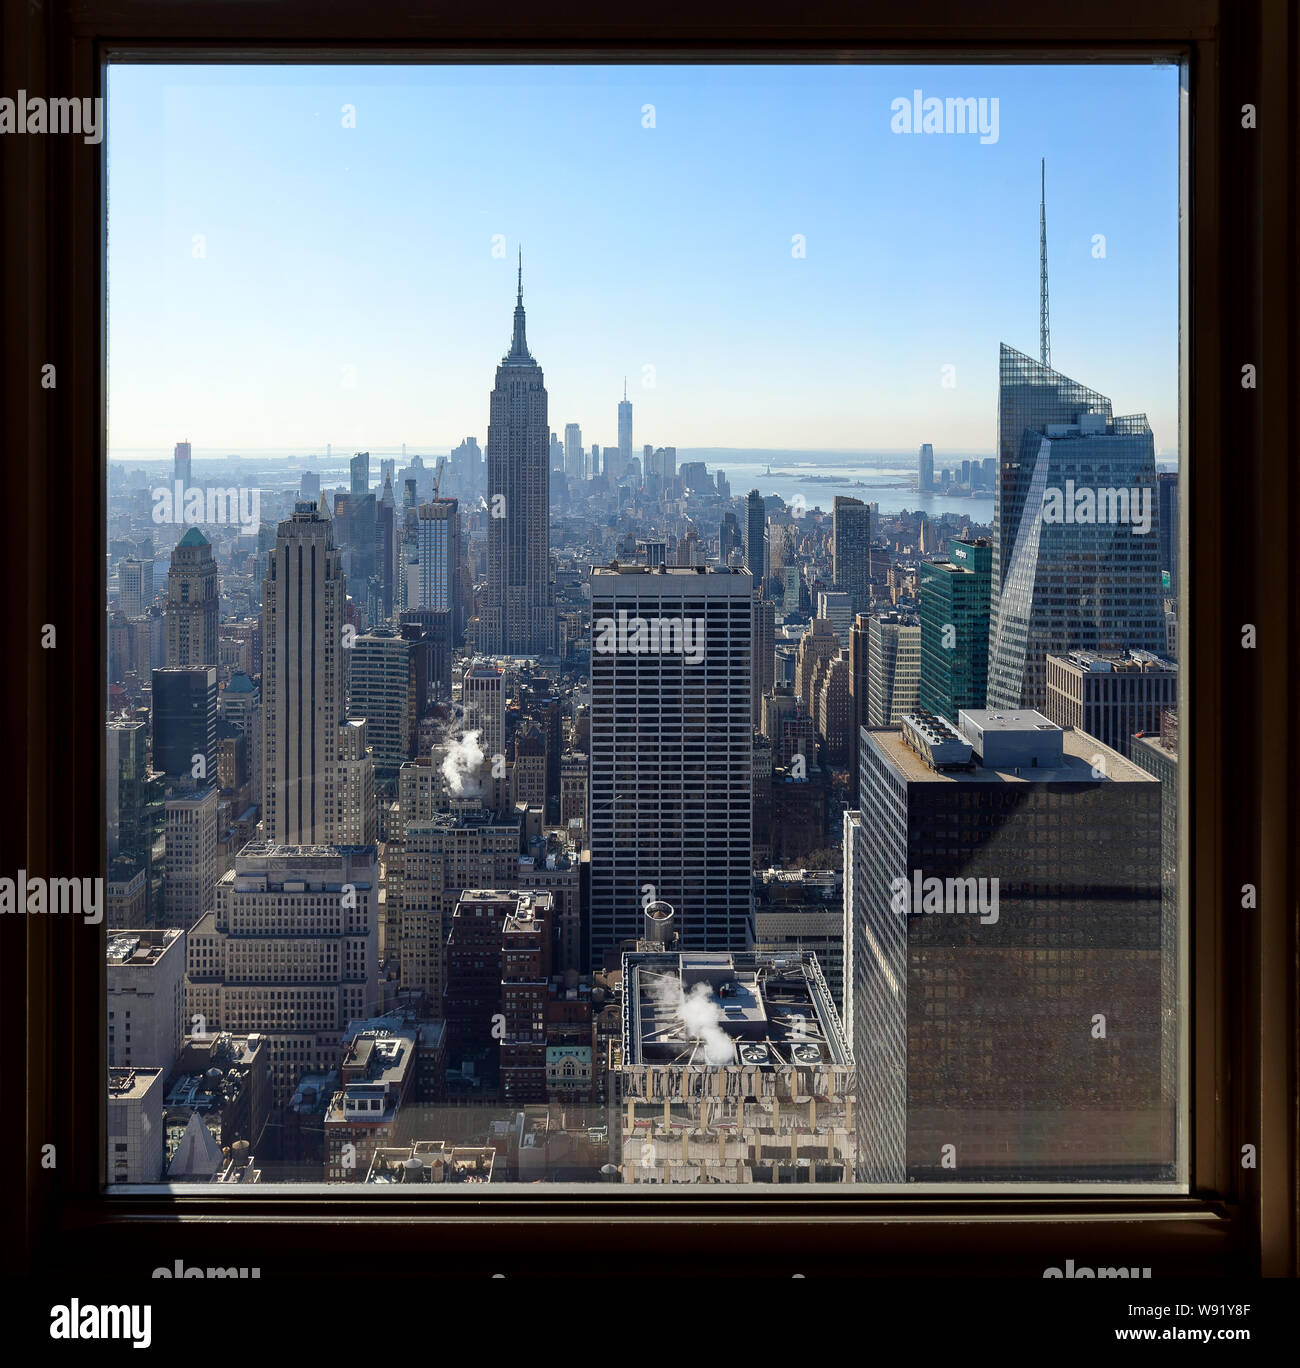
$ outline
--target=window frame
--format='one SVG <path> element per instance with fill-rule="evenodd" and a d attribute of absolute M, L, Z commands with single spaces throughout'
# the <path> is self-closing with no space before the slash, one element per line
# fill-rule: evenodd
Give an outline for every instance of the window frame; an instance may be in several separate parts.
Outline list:
<path fill-rule="evenodd" d="M 19 1239 L 6 1243 L 4 1262 L 20 1272 L 109 1267 L 146 1276 L 161 1261 L 261 1263 L 264 1276 L 331 1274 L 349 1252 L 382 1244 L 411 1271 L 446 1271 L 434 1234 L 453 1227 L 457 1273 L 535 1273 L 600 1248 L 679 1254 L 684 1226 L 696 1259 L 774 1260 L 792 1272 L 962 1273 L 1040 1273 L 1064 1255 L 1150 1264 L 1156 1275 L 1296 1273 L 1296 1036 L 1295 731 L 1287 691 L 1295 672 L 1295 522 L 1286 438 L 1297 430 L 1296 268 L 1297 18 L 1284 0 L 1098 0 L 1065 14 L 1019 0 L 941 0 L 923 15 L 831 2 L 812 16 L 760 2 L 739 18 L 696 4 L 622 13 L 582 2 L 559 14 L 513 3 L 478 12 L 417 0 L 392 8 L 336 0 L 52 1 L 3 8 L 2 89 L 103 96 L 106 61 L 765 61 L 1014 62 L 1177 58 L 1189 72 L 1181 282 L 1183 599 L 1179 624 L 1180 691 L 1195 678 L 1195 707 L 1179 692 L 1188 770 L 1180 819 L 1188 892 L 1190 973 L 1182 978 L 1188 1033 L 1189 1196 L 1019 1194 L 814 1197 L 769 1189 L 756 1196 L 684 1189 L 666 1197 L 598 1186 L 580 1198 L 547 1192 L 414 1200 L 418 1194 L 265 1196 L 242 1188 L 202 1195 L 106 1196 L 106 982 L 101 934 L 55 918 L 0 918 L 0 1006 L 23 1060 L 27 1107 L 2 1133 L 7 1172 L 24 1174 Z M 106 141 L 93 149 L 72 138 L 6 138 L 0 158 L 0 299 L 4 320 L 2 373 L 11 515 L 1 547 L 25 667 L 11 667 L 11 763 L 22 773 L 24 804 L 4 823 L 5 868 L 52 874 L 104 869 L 103 719 L 106 373 Z M 57 626 L 57 649 L 40 649 L 43 623 Z M 1240 388 L 1244 364 L 1258 366 L 1258 389 Z M 1243 131 L 1238 110 L 1254 104 L 1259 127 Z M 1257 909 L 1240 909 L 1244 883 L 1258 888 Z M 1256 625 L 1257 647 L 1241 649 L 1242 623 Z M 44 364 L 56 365 L 57 389 L 39 387 Z M 1243 1169 L 1238 1155 L 1255 1144 L 1260 1167 Z"/>

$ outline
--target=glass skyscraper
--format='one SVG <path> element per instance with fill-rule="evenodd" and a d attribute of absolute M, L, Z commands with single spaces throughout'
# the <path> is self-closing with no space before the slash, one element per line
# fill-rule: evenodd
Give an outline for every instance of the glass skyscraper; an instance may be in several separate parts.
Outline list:
<path fill-rule="evenodd" d="M 953 542 L 949 561 L 920 563 L 921 673 L 919 691 L 920 708 L 954 721 L 961 709 L 984 708 L 987 680 L 992 543 L 986 538 Z"/>
<path fill-rule="evenodd" d="M 1003 345 L 999 411 L 999 477 L 995 498 L 989 668 L 987 704 L 995 708 L 1046 707 L 1045 657 L 1049 651 L 1142 649 L 1163 653 L 1165 641 L 1159 573 L 1153 436 L 1144 414 L 1111 419 L 1111 401 Z"/>

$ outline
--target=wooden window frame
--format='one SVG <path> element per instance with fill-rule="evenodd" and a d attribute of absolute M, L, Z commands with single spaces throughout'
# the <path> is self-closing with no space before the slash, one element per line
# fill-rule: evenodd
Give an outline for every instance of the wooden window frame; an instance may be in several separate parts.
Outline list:
<path fill-rule="evenodd" d="M 381 1248 L 407 1271 L 522 1272 L 569 1268 L 596 1249 L 681 1257 L 684 1234 L 694 1256 L 805 1272 L 1040 1274 L 1063 1256 L 1151 1265 L 1157 1275 L 1296 1273 L 1296 731 L 1290 685 L 1295 676 L 1295 485 L 1288 456 L 1296 434 L 1297 13 L 1287 0 L 1107 0 L 1067 8 L 1012 0 L 942 0 L 919 11 L 834 1 L 809 12 L 763 0 L 734 15 L 705 4 L 452 7 L 423 0 L 365 7 L 348 0 L 48 0 L 3 6 L 0 94 L 103 95 L 105 61 L 691 61 L 1090 62 L 1169 54 L 1186 63 L 1191 88 L 1182 282 L 1185 586 L 1196 615 L 1180 619 L 1180 653 L 1196 702 L 1184 730 L 1190 934 L 1190 1195 L 1180 1196 L 925 1195 L 879 1197 L 675 1190 L 667 1197 L 599 1186 L 578 1198 L 538 1192 L 413 1201 L 400 1195 L 104 1195 L 105 974 L 101 939 L 65 918 L 0 918 L 0 1001 L 10 1050 L 22 1054 L 23 1111 L 0 1130 L 4 1173 L 23 1176 L 17 1238 L 5 1243 L 4 1264 L 13 1272 L 80 1273 L 97 1266 L 145 1275 L 163 1259 L 261 1265 L 262 1276 L 327 1274 L 360 1250 Z M 0 545 L 21 647 L 5 663 L 11 785 L 23 791 L 3 823 L 4 873 L 102 872 L 105 483 L 105 154 L 75 138 L 13 138 L 0 142 L 0 279 L 6 526 Z M 56 624 L 57 649 L 41 650 L 42 624 Z M 1245 883 L 1258 888 L 1257 908 L 1240 909 Z M 1244 364 L 1257 366 L 1258 388 L 1241 387 Z M 1240 108 L 1255 105 L 1258 126 L 1243 130 Z M 45 364 L 56 365 L 57 389 L 40 387 Z M 1257 629 L 1256 648 L 1241 648 L 1243 623 Z M 1256 1145 L 1258 1168 L 1242 1168 L 1240 1152 Z"/>

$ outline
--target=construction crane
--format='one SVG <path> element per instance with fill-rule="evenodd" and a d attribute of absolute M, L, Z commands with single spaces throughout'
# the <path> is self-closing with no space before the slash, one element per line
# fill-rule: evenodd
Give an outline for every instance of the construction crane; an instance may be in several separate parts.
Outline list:
<path fill-rule="evenodd" d="M 433 499 L 436 501 L 439 497 L 440 484 L 442 476 L 445 459 L 440 456 L 433 486 Z"/>

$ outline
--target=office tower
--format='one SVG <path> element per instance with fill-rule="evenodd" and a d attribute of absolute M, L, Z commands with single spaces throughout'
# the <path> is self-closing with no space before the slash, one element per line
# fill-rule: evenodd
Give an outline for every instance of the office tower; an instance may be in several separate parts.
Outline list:
<path fill-rule="evenodd" d="M 185 932 L 179 928 L 161 930 L 137 929 L 114 931 L 107 939 L 108 1057 L 109 1067 L 137 1065 L 162 1068 L 169 1075 L 180 1055 L 186 1024 L 184 1018 Z"/>
<path fill-rule="evenodd" d="M 1001 348 L 998 428 L 999 470 L 995 488 L 988 703 L 995 707 L 1045 706 L 1045 655 L 1073 650 L 1166 649 L 1160 601 L 1153 437 L 1143 415 L 1112 420 L 1110 400 L 1002 344 Z"/>
<path fill-rule="evenodd" d="M 623 398 L 618 405 L 618 443 L 620 468 L 617 474 L 622 475 L 628 472 L 632 459 L 632 404 L 627 398 L 627 386 L 625 377 Z"/>
<path fill-rule="evenodd" d="M 1165 592 L 1168 597 L 1176 598 L 1179 584 L 1179 472 L 1157 472 L 1156 481 L 1159 560 L 1159 569 L 1168 575 L 1168 583 Z"/>
<path fill-rule="evenodd" d="M 849 662 L 850 730 L 849 768 L 851 789 L 855 792 L 859 767 L 861 729 L 868 721 L 870 696 L 868 644 L 870 617 L 864 614 L 857 614 L 850 629 L 848 653 Z"/>
<path fill-rule="evenodd" d="M 259 807 L 261 802 L 263 729 L 260 692 L 247 673 L 233 673 L 225 689 L 217 697 L 217 718 L 238 728 L 247 742 L 251 801 Z"/>
<path fill-rule="evenodd" d="M 960 464 L 960 481 L 963 486 L 969 487 L 971 482 L 971 461 L 968 459 L 963 459 Z"/>
<path fill-rule="evenodd" d="M 647 884 L 676 908 L 685 946 L 714 950 L 743 945 L 750 902 L 752 763 L 752 577 L 743 571 L 622 566 L 592 569 L 591 758 L 591 957 L 598 967 L 606 951 L 639 934 Z"/>
<path fill-rule="evenodd" d="M 213 767 L 214 782 L 210 787 L 168 795 L 165 807 L 165 926 L 187 930 L 212 907 L 214 883 L 217 877 L 218 797 Z"/>
<path fill-rule="evenodd" d="M 833 576 L 835 587 L 850 594 L 856 612 L 866 612 L 870 606 L 871 592 L 869 552 L 873 537 L 877 506 L 855 498 L 836 495 L 833 502 Z"/>
<path fill-rule="evenodd" d="M 547 1014 L 548 986 L 551 973 L 551 936 L 554 911 L 552 895 L 544 892 L 511 892 L 499 928 L 499 978 L 496 1011 L 502 1017 L 500 1043 L 500 1083 L 503 1103 L 520 1106 L 547 1102 Z M 492 1039 L 489 1032 L 482 1039 Z"/>
<path fill-rule="evenodd" d="M 520 264 L 512 346 L 498 368 L 490 405 L 488 440 L 488 577 L 480 618 L 480 648 L 491 654 L 551 654 L 555 648 L 555 604 L 550 572 L 548 448 L 550 431 L 542 369 L 527 350 Z"/>
<path fill-rule="evenodd" d="M 852 1048 L 855 1040 L 855 1025 L 854 1008 L 856 984 L 854 950 L 856 939 L 855 918 L 858 907 L 857 872 L 864 857 L 860 844 L 864 838 L 862 814 L 858 808 L 845 808 L 842 820 L 842 897 L 841 910 L 842 984 L 840 1006 L 846 1039 Z M 850 790 L 856 802 L 861 781 L 857 768 L 850 771 Z"/>
<path fill-rule="evenodd" d="M 186 441 L 175 443 L 173 467 L 173 484 L 177 481 L 181 482 L 182 489 L 187 491 L 190 487 L 191 473 L 191 443 Z"/>
<path fill-rule="evenodd" d="M 462 703 L 464 719 L 464 731 L 479 730 L 479 747 L 488 758 L 504 754 L 505 738 L 505 673 L 502 667 L 479 661 L 471 664 L 464 672 L 462 678 Z"/>
<path fill-rule="evenodd" d="M 1131 759 L 1134 764 L 1157 779 L 1161 786 L 1161 991 L 1163 1034 L 1162 1067 L 1162 1096 L 1171 1100 L 1177 1098 L 1178 1042 L 1178 912 L 1179 890 L 1178 804 L 1178 713 L 1172 704 L 1161 716 L 1157 729 L 1153 733 L 1131 737 Z"/>
<path fill-rule="evenodd" d="M 109 721 L 105 731 L 105 780 L 106 852 L 109 863 L 121 858 L 138 867 L 145 867 L 149 859 L 151 840 L 148 812 L 149 802 L 146 727 L 142 721 Z"/>
<path fill-rule="evenodd" d="M 336 848 L 250 842 L 216 884 L 214 907 L 187 936 L 187 1021 L 201 1015 L 207 1033 L 252 1031 L 268 1036 L 274 1104 L 284 1105 L 302 1074 L 337 1069 L 340 1034 L 349 1022 L 374 1015 L 377 1005 L 377 852 L 374 846 Z"/>
<path fill-rule="evenodd" d="M 346 721 L 337 732 L 334 792 L 335 798 L 331 840 L 336 846 L 359 846 L 373 844 L 377 838 L 377 822 L 375 764 L 368 750 L 367 720 L 358 718 Z"/>
<path fill-rule="evenodd" d="M 517 883 L 522 824 L 517 813 L 499 816 L 469 798 L 452 797 L 452 811 L 438 810 L 448 799 L 437 766 L 412 765 L 403 769 L 398 830 L 386 847 L 389 944 L 400 946 L 401 989 L 429 995 L 436 1011 L 445 987 L 447 930 L 452 912 L 463 890 L 509 887 Z"/>
<path fill-rule="evenodd" d="M 920 446 L 919 455 L 919 468 L 918 492 L 923 493 L 932 492 L 934 487 L 934 457 L 932 444 L 927 443 Z"/>
<path fill-rule="evenodd" d="M 655 453 L 656 464 L 665 486 L 677 477 L 677 455 L 675 447 L 656 448 Z"/>
<path fill-rule="evenodd" d="M 617 1086 L 622 1132 L 620 1171 L 624 1182 L 795 1183 L 852 1182 L 857 1158 L 854 1060 L 815 953 L 783 954 L 670 952 L 647 936 L 636 952 L 623 955 L 623 1024 Z"/>
<path fill-rule="evenodd" d="M 987 681 L 992 549 L 990 538 L 953 540 L 948 561 L 919 563 L 921 644 L 919 707 L 953 721 L 961 710 L 984 707 Z"/>
<path fill-rule="evenodd" d="M 450 612 L 458 638 L 464 626 L 460 571 L 464 556 L 458 501 L 453 498 L 439 498 L 419 506 L 417 531 L 420 574 L 418 608 Z"/>
<path fill-rule="evenodd" d="M 841 648 L 828 619 L 816 617 L 800 640 L 796 659 L 795 676 L 795 694 L 811 714 L 813 705 L 813 677 L 819 659 L 835 656 Z"/>
<path fill-rule="evenodd" d="M 1171 1180 L 1174 1160 L 1173 1097 L 1162 1092 L 1160 784 L 1112 750 L 1096 765 L 1099 742 L 1083 733 L 1063 732 L 1035 711 L 1008 715 L 978 710 L 960 713 L 958 731 L 931 714 L 905 720 L 901 728 L 870 729 L 864 742 L 859 805 L 864 825 L 855 877 L 854 1050 L 858 1073 L 860 1178 L 865 1181 Z"/>
<path fill-rule="evenodd" d="M 398 597 L 398 556 L 400 552 L 399 534 L 402 530 L 398 521 L 391 482 L 385 479 L 380 497 L 375 506 L 375 572 L 378 583 L 378 609 L 370 614 L 370 626 L 390 621 L 396 607 L 399 611 L 403 605 Z"/>
<path fill-rule="evenodd" d="M 852 595 L 845 591 L 833 590 L 818 590 L 817 617 L 826 619 L 830 622 L 841 648 L 847 648 L 849 630 L 855 617 Z"/>
<path fill-rule="evenodd" d="M 1162 713 L 1177 706 L 1177 666 L 1172 662 L 1145 651 L 1096 652 L 1076 651 L 1063 656 L 1049 653 L 1046 658 L 1047 716 L 1058 725 L 1082 730 L 1128 758 L 1133 737 L 1142 733 L 1159 733 Z"/>
<path fill-rule="evenodd" d="M 842 652 L 833 657 L 825 657 L 818 662 L 814 675 L 810 708 L 817 729 L 825 743 L 825 761 L 834 766 L 846 766 L 849 762 L 851 715 L 851 702 L 848 685 L 849 662 Z"/>
<path fill-rule="evenodd" d="M 590 478 L 597 478 L 602 472 L 600 453 L 599 445 L 593 444 L 591 450 Z"/>
<path fill-rule="evenodd" d="M 416 734 L 420 708 L 417 685 L 416 643 L 388 628 L 378 628 L 356 637 L 349 655 L 348 717 L 367 721 L 367 738 L 377 770 L 382 773 L 395 772 L 414 755 Z"/>
<path fill-rule="evenodd" d="M 305 470 L 301 476 L 299 494 L 302 501 L 315 503 L 319 501 L 321 491 L 320 474 Z"/>
<path fill-rule="evenodd" d="M 218 617 L 220 593 L 216 566 L 209 541 L 197 527 L 190 527 L 173 550 L 168 575 L 166 611 L 167 641 L 167 665 L 172 666 L 218 665 Z"/>
<path fill-rule="evenodd" d="M 138 618 L 143 614 L 146 604 L 144 589 L 144 563 L 133 557 L 128 557 L 118 562 L 119 609 L 129 619 Z M 148 598 L 152 599 L 153 569 L 151 562 L 148 568 L 150 592 Z"/>
<path fill-rule="evenodd" d="M 752 724 L 756 727 L 761 725 L 763 696 L 773 688 L 775 667 L 775 605 L 760 594 L 753 599 L 754 624 L 752 714 Z"/>
<path fill-rule="evenodd" d="M 843 1012 L 839 1005 L 844 995 L 843 960 L 843 915 L 842 872 L 836 869 L 824 870 L 770 868 L 754 872 L 754 943 L 750 948 L 758 954 L 777 956 L 809 950 L 814 954 L 843 1022 Z"/>
<path fill-rule="evenodd" d="M 372 492 L 350 492 L 337 496 L 332 531 L 334 546 L 340 554 L 343 573 L 347 581 L 364 601 L 367 584 L 380 568 L 380 549 L 377 542 L 378 501 Z"/>
<path fill-rule="evenodd" d="M 370 485 L 370 463 L 369 452 L 359 452 L 352 457 L 350 463 L 350 495 L 361 497 L 366 495 L 369 491 Z"/>
<path fill-rule="evenodd" d="M 556 434 L 552 431 L 549 438 L 549 472 L 554 473 L 563 473 L 564 466 L 563 455 L 563 446 Z"/>
<path fill-rule="evenodd" d="M 814 725 L 809 710 L 795 695 L 791 685 L 779 683 L 774 686 L 772 693 L 764 697 L 762 730 L 772 749 L 772 763 L 775 768 L 790 767 L 796 755 L 803 756 L 806 765 L 815 762 Z"/>
<path fill-rule="evenodd" d="M 115 1184 L 156 1183 L 163 1177 L 166 1137 L 163 1121 L 164 1086 L 167 1070 L 161 1067 L 124 1067 L 109 1069 L 107 1117 L 108 1181 Z"/>
<path fill-rule="evenodd" d="M 560 784 L 560 825 L 566 832 L 574 833 L 580 849 L 586 844 L 589 770 L 589 760 L 587 754 L 580 752 L 573 752 L 562 757 Z"/>
<path fill-rule="evenodd" d="M 450 917 L 446 948 L 447 971 L 441 1013 L 448 1026 L 449 1045 L 454 1057 L 493 1041 L 492 1018 L 501 1011 L 503 928 L 510 913 L 520 910 L 521 894 L 494 890 L 471 890 L 461 894 Z M 529 895 L 522 895 L 524 910 L 531 911 Z"/>
<path fill-rule="evenodd" d="M 747 496 L 747 515 L 745 552 L 746 563 L 756 587 L 760 586 L 767 573 L 765 551 L 766 512 L 763 498 L 757 489 L 752 489 Z"/>
<path fill-rule="evenodd" d="M 217 782 L 217 746 L 216 742 L 217 692 L 215 667 L 168 667 L 152 671 L 151 713 L 153 729 L 153 769 L 173 780 L 202 787 Z"/>
<path fill-rule="evenodd" d="M 577 423 L 570 423 L 565 426 L 564 449 L 564 469 L 567 478 L 579 480 L 585 478 L 581 429 Z"/>
<path fill-rule="evenodd" d="M 424 681 L 424 688 L 420 692 L 419 706 L 423 715 L 427 704 L 439 699 L 450 700 L 452 690 L 452 667 L 454 652 L 453 615 L 449 612 L 411 608 L 399 613 L 399 629 L 404 637 L 418 641 L 425 659 L 416 666 Z"/>
<path fill-rule="evenodd" d="M 334 546 L 330 521 L 309 505 L 299 503 L 290 519 L 280 523 L 263 590 L 263 767 L 264 824 L 268 839 L 276 844 L 299 845 L 328 844 L 333 838 L 338 731 L 345 716 L 345 667 L 342 658 L 346 591 L 340 556 Z"/>
<path fill-rule="evenodd" d="M 1025 434 L 1021 465 L 1034 467 L 1011 557 L 1006 569 L 991 630 L 988 700 L 995 707 L 1046 706 L 1045 654 L 1135 648 L 1161 653 L 1166 647 L 1154 509 L 1153 436 L 1142 415 L 1108 422 L 1099 415 L 1084 413 L 1073 423 L 1050 424 Z"/>
<path fill-rule="evenodd" d="M 918 707 L 921 654 L 921 627 L 917 620 L 896 612 L 886 612 L 872 616 L 868 621 L 867 662 L 869 699 L 867 721 L 869 726 L 893 725 Z"/>

